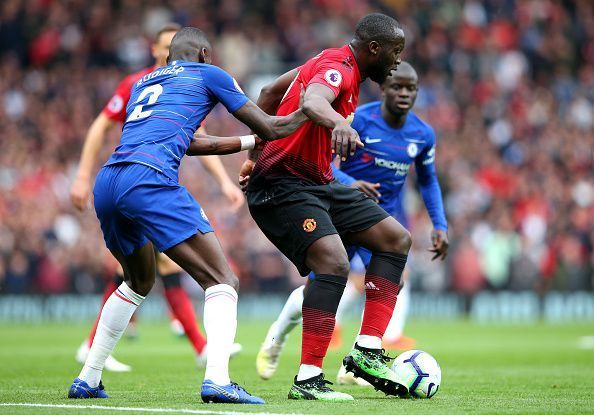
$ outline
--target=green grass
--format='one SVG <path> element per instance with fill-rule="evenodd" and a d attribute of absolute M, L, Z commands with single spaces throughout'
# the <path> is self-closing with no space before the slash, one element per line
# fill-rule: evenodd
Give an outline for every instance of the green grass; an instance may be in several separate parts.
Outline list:
<path fill-rule="evenodd" d="M 71 401 L 66 398 L 67 389 L 80 368 L 73 358 L 74 352 L 89 328 L 84 325 L 61 324 L 39 325 L 0 325 L 0 403 L 31 403 L 159 408 L 181 408 L 202 410 L 315 414 L 332 415 L 337 414 L 500 414 L 505 413 L 528 414 L 558 413 L 577 414 L 594 413 L 594 350 L 578 350 L 577 343 L 581 336 L 594 334 L 592 325 L 481 326 L 465 322 L 410 322 L 408 333 L 419 340 L 418 347 L 433 354 L 442 366 L 443 378 L 439 393 L 432 400 L 401 400 L 383 395 L 367 388 L 336 387 L 355 396 L 355 403 L 341 404 L 288 401 L 286 397 L 298 364 L 300 337 L 298 330 L 291 338 L 283 356 L 277 376 L 269 381 L 260 381 L 255 372 L 255 355 L 267 328 L 264 323 L 240 322 L 237 338 L 244 346 L 244 352 L 231 362 L 232 378 L 269 402 L 264 406 L 203 405 L 198 394 L 203 372 L 196 369 L 190 347 L 184 340 L 173 337 L 166 323 L 150 324 L 141 322 L 139 328 L 140 338 L 135 341 L 122 340 L 116 351 L 116 357 L 134 366 L 134 371 L 126 374 L 104 373 L 103 379 L 111 399 L 98 401 Z M 0 406 L 0 414 L 121 414 L 130 412 L 105 411 L 81 409 L 14 407 Z M 330 352 L 325 364 L 329 379 L 333 380 L 340 360 L 348 350 L 349 336 L 356 328 L 350 324 L 345 331 L 345 348 Z"/>

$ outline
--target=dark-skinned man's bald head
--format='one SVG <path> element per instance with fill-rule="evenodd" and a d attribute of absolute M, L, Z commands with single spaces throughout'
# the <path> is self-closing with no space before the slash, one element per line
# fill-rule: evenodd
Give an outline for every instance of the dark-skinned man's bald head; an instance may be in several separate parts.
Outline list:
<path fill-rule="evenodd" d="M 380 13 L 373 13 L 363 17 L 357 24 L 353 41 L 351 42 L 351 46 L 355 49 L 360 69 L 364 76 L 367 76 L 374 81 L 381 84 L 390 73 L 391 70 L 396 68 L 400 61 L 400 54 L 404 47 L 404 34 L 398 22 L 391 17 Z"/>
<path fill-rule="evenodd" d="M 206 63 L 211 64 L 211 46 L 204 32 L 196 28 L 190 27 L 184 27 L 176 33 L 171 42 L 169 53 L 168 62 L 176 60 L 180 60 L 192 62 Z"/>
<path fill-rule="evenodd" d="M 403 61 L 395 71 L 394 69 L 391 73 L 381 85 L 383 96 L 383 104 L 390 114 L 397 116 L 404 115 L 411 110 L 416 100 L 418 87 L 418 76 L 416 70 L 407 62 Z"/>

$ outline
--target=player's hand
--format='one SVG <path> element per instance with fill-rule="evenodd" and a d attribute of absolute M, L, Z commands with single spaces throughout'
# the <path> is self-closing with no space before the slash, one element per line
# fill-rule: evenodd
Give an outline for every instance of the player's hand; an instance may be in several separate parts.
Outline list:
<path fill-rule="evenodd" d="M 432 257 L 432 261 L 440 257 L 443 262 L 447 256 L 449 244 L 448 237 L 446 232 L 442 230 L 436 230 L 434 229 L 431 234 L 431 239 L 433 248 L 428 251 L 434 253 L 434 256 Z"/>
<path fill-rule="evenodd" d="M 91 184 L 89 179 L 85 179 L 77 177 L 72 185 L 70 189 L 70 194 L 71 200 L 76 209 L 82 211 L 86 209 L 90 206 L 90 202 Z"/>
<path fill-rule="evenodd" d="M 244 196 L 242 190 L 230 181 L 225 183 L 221 187 L 221 191 L 231 204 L 231 210 L 236 213 L 241 207 L 244 203 Z"/>
<path fill-rule="evenodd" d="M 379 198 L 381 197 L 380 191 L 376 190 L 380 187 L 380 183 L 373 183 L 362 180 L 357 180 L 351 184 L 351 187 L 355 188 L 359 190 L 364 193 L 376 202 L 379 202 Z"/>
<path fill-rule="evenodd" d="M 263 150 L 264 147 L 266 143 L 267 142 L 254 134 L 255 138 L 255 145 L 254 150 L 259 151 Z"/>
<path fill-rule="evenodd" d="M 302 109 L 303 106 L 306 89 L 307 88 L 304 88 L 303 84 L 300 83 L 300 96 L 298 109 Z"/>
<path fill-rule="evenodd" d="M 352 128 L 347 120 L 336 125 L 332 131 L 332 140 L 331 145 L 332 151 L 340 157 L 342 161 L 346 161 L 347 155 L 354 156 L 357 147 L 362 147 L 364 146 L 356 130 Z"/>
<path fill-rule="evenodd" d="M 251 160 L 247 159 L 243 164 L 240 170 L 239 175 L 239 184 L 242 191 L 245 191 L 249 182 L 249 179 L 255 164 L 255 162 Z"/>

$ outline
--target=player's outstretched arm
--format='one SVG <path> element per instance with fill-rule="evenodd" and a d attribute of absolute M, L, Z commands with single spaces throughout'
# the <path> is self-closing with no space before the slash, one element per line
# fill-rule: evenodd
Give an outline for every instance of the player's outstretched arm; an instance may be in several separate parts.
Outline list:
<path fill-rule="evenodd" d="M 218 183 L 223 194 L 231 204 L 231 211 L 238 211 L 244 203 L 245 199 L 241 189 L 233 183 L 219 156 L 217 155 L 206 155 L 199 158 L 203 166 Z M 197 131 L 203 134 L 207 134 L 207 133 L 204 127 L 200 127 Z"/>
<path fill-rule="evenodd" d="M 186 152 L 186 155 L 193 156 L 216 155 L 222 155 L 236 153 L 245 150 L 249 150 L 254 148 L 263 141 L 254 135 L 222 137 L 213 136 L 196 132 L 193 139 Z"/>
<path fill-rule="evenodd" d="M 249 127 L 262 139 L 266 141 L 270 141 L 286 137 L 298 129 L 308 119 L 300 108 L 287 116 L 271 116 L 267 114 L 252 101 L 248 102 L 232 114 L 236 117 L 236 118 Z"/>
<path fill-rule="evenodd" d="M 265 112 L 270 115 L 275 115 L 279 105 L 291 84 L 296 78 L 299 72 L 299 68 L 296 68 L 280 76 L 273 81 L 262 88 L 259 96 L 256 102 L 259 107 Z"/>
<path fill-rule="evenodd" d="M 103 145 L 107 132 L 114 126 L 114 121 L 107 117 L 104 113 L 100 113 L 89 128 L 84 142 L 83 147 L 76 176 L 70 190 L 71 201 L 77 209 L 82 210 L 88 205 L 91 191 L 91 177 L 96 161 L 98 155 Z"/>
<path fill-rule="evenodd" d="M 442 194 L 435 168 L 435 135 L 431 129 L 428 141 L 428 143 L 423 150 L 415 159 L 415 163 L 420 191 L 425 205 L 434 227 L 434 229 L 431 234 L 431 239 L 433 247 L 429 251 L 433 253 L 432 261 L 438 258 L 443 260 L 447 257 L 449 244 L 447 232 L 448 227 L 443 202 Z"/>
<path fill-rule="evenodd" d="M 350 125 L 350 121 L 341 116 L 330 104 L 336 99 L 334 92 L 328 87 L 321 84 L 315 83 L 308 86 L 304 97 L 302 109 L 306 116 L 315 123 L 328 128 L 332 128 L 332 148 L 333 152 L 340 156 L 343 161 L 346 160 L 347 154 L 354 155 L 357 146 L 363 147 L 358 134 Z"/>

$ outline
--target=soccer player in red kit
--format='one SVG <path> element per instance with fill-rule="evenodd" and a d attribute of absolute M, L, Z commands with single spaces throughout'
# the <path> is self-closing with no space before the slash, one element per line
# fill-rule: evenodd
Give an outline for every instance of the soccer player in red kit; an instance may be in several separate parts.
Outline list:
<path fill-rule="evenodd" d="M 89 206 L 93 170 L 108 131 L 119 123 L 123 124 L 126 117 L 126 108 L 135 82 L 158 67 L 165 66 L 172 38 L 181 28 L 177 23 L 170 23 L 162 27 L 157 34 L 152 49 L 155 65 L 127 76 L 121 81 L 112 97 L 90 127 L 85 140 L 77 173 L 71 188 L 71 198 L 75 207 L 81 211 Z M 181 325 L 196 354 L 197 365 L 202 366 L 206 363 L 206 341 L 198 326 L 194 309 L 190 299 L 181 284 L 182 269 L 164 254 L 159 254 L 157 258 L 158 272 L 162 278 L 165 296 L 172 314 Z M 234 184 L 226 172 L 217 155 L 201 156 L 202 163 L 220 185 L 223 193 L 230 201 L 234 209 L 238 209 L 243 203 L 243 195 L 239 188 Z M 99 318 L 99 314 L 89 335 L 77 350 L 76 360 L 83 365 L 95 335 Z M 106 285 L 103 297 L 103 304 L 123 281 L 123 273 L 118 264 L 119 271 Z M 130 366 L 122 363 L 110 355 L 105 364 L 105 368 L 110 371 L 123 372 L 131 370 Z M 234 344 L 232 354 L 237 353 L 242 346 Z"/>
<path fill-rule="evenodd" d="M 364 246 L 373 253 L 366 275 L 366 303 L 361 329 L 354 348 L 344 359 L 345 368 L 387 394 L 398 395 L 406 392 L 386 363 L 381 346 L 382 337 L 392 314 L 411 241 L 408 231 L 364 193 L 344 185 L 334 179 L 330 165 L 334 153 L 344 160 L 363 144 L 350 124 L 357 104 L 360 83 L 367 77 L 380 84 L 400 62 L 400 54 L 404 47 L 404 34 L 397 21 L 386 15 L 375 13 L 363 17 L 357 24 L 353 40 L 343 47 L 325 50 L 298 68 L 282 76 L 262 91 L 258 103 L 265 111 L 279 115 L 289 114 L 299 107 L 300 89 L 306 88 L 302 108 L 309 119 L 301 128 L 286 138 L 266 143 L 259 157 L 253 152 L 240 171 L 240 181 L 247 184 L 247 199 L 251 214 L 264 233 L 296 266 L 304 277 L 313 271 L 315 278 L 308 280 L 302 305 L 303 323 L 301 366 L 289 393 L 289 399 L 337 401 L 353 400 L 350 395 L 333 391 L 324 379 L 322 365 L 334 328 L 336 310 L 344 289 L 349 271 L 349 263 L 344 244 Z"/>

